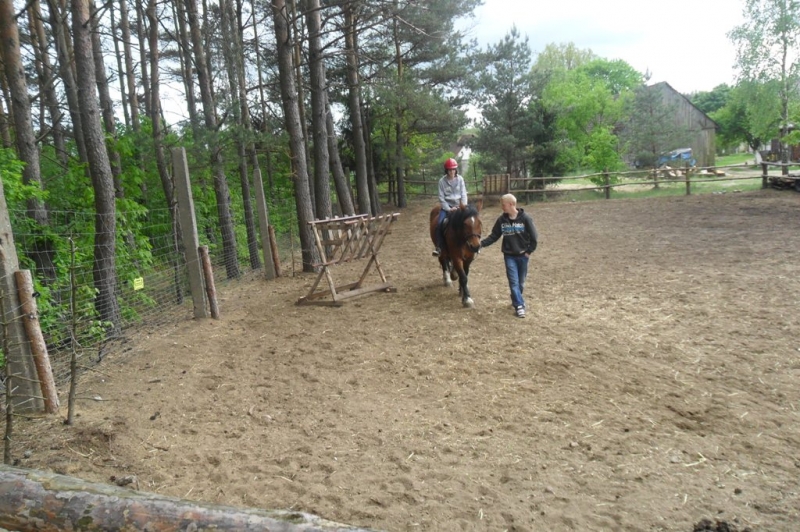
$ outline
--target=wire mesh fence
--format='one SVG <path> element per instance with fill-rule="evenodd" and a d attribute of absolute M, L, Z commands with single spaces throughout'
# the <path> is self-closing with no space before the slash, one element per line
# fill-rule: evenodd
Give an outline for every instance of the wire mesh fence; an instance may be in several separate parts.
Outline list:
<path fill-rule="evenodd" d="M 77 362 L 78 371 L 84 371 L 96 365 L 109 351 L 125 352 L 123 344 L 142 334 L 146 335 L 166 324 L 193 318 L 193 306 L 187 272 L 191 266 L 173 230 L 169 210 L 150 210 L 134 229 L 122 215 L 117 214 L 113 266 L 107 271 L 97 267 L 96 250 L 95 214 L 88 212 L 50 212 L 50 229 L 45 232 L 26 223 L 12 225 L 21 268 L 33 270 L 37 315 L 56 385 L 62 393 L 69 385 L 73 356 Z M 201 245 L 208 246 L 215 284 L 219 286 L 259 273 L 264 267 L 260 238 L 250 246 L 243 216 L 234 212 L 233 225 L 237 237 L 235 266 L 240 275 L 230 278 L 217 222 L 210 221 L 199 228 Z M 302 270 L 301 250 L 294 219 L 289 221 L 285 230 L 273 232 L 278 261 L 285 276 Z M 112 312 L 100 303 L 98 278 L 113 276 L 114 303 L 117 307 L 118 322 L 112 325 L 103 319 Z M 42 243 L 47 240 L 47 262 L 51 265 L 49 273 L 42 272 Z M 4 332 L 3 339 L 23 342 L 22 353 L 30 352 L 30 341 L 23 336 L 18 340 Z M 22 388 L 15 385 L 15 405 L 25 405 Z M 21 306 L 15 300 L 6 316 L 20 315 Z M 252 268 L 251 252 L 254 248 L 259 253 L 258 268 Z M 25 212 L 10 212 L 11 220 L 25 220 Z M 2 345 L 3 357 L 18 351 L 9 345 Z M 39 382 L 34 382 L 30 392 L 38 396 Z M 10 381 L 19 383 L 24 376 L 16 373 Z M 0 403 L 6 404 L 5 394 L 0 394 Z M 1 279 L 13 283 L 14 279 Z"/>

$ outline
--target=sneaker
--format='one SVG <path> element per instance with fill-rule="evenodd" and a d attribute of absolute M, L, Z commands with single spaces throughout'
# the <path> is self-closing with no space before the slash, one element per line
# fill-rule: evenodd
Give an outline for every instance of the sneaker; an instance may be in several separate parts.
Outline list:
<path fill-rule="evenodd" d="M 437 247 L 432 253 L 433 254 L 431 255 L 436 257 L 440 256 L 441 252 L 440 248 Z"/>
<path fill-rule="evenodd" d="M 516 316 L 519 318 L 524 318 L 525 316 L 525 310 L 524 306 L 520 306 L 516 308 Z"/>

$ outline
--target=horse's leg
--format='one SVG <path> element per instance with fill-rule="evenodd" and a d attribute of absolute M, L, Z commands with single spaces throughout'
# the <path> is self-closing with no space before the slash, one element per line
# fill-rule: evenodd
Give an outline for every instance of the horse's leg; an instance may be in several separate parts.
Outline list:
<path fill-rule="evenodd" d="M 443 275 L 443 283 L 445 287 L 450 287 L 452 283 L 450 276 L 451 265 L 450 261 L 440 256 L 440 264 L 442 269 Z"/>
<path fill-rule="evenodd" d="M 471 296 L 468 285 L 468 280 L 470 267 L 472 260 L 472 258 L 465 259 L 463 265 L 464 273 L 464 277 L 462 298 L 462 302 L 466 307 L 473 308 L 474 302 Z"/>
<path fill-rule="evenodd" d="M 458 274 L 459 284 L 459 292 L 461 296 L 463 307 L 471 308 L 474 306 L 474 302 L 470 296 L 468 286 L 468 264 L 465 269 L 465 264 L 463 260 L 459 259 L 454 261 L 455 268 Z"/>

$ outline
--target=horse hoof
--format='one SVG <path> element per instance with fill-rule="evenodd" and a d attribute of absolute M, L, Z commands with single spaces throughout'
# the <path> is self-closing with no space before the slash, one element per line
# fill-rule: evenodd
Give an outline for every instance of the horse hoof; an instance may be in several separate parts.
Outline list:
<path fill-rule="evenodd" d="M 467 299 L 463 301 L 463 306 L 466 308 L 474 308 L 474 302 L 472 298 L 467 298 Z"/>

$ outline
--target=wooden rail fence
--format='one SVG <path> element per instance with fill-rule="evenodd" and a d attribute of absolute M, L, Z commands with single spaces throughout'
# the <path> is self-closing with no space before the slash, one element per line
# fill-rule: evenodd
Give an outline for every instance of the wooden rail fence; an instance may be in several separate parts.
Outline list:
<path fill-rule="evenodd" d="M 507 174 L 498 174 L 484 175 L 482 180 L 474 179 L 466 180 L 471 195 L 475 193 L 485 196 L 501 195 L 509 192 L 518 195 L 535 195 L 547 200 L 547 193 L 558 193 L 588 191 L 601 191 L 606 199 L 611 199 L 613 190 L 637 185 L 657 187 L 662 184 L 680 182 L 685 185 L 685 195 L 691 195 L 693 186 L 704 183 L 750 180 L 761 177 L 762 187 L 793 188 L 800 192 L 800 163 L 763 162 L 758 165 L 749 165 L 743 164 L 711 167 L 673 168 L 665 168 L 654 170 L 635 170 L 619 172 L 607 172 L 559 177 L 514 177 Z M 405 184 L 423 187 L 421 192 L 417 190 L 411 193 L 415 196 L 435 197 L 439 194 L 435 182 L 420 180 L 407 180 Z M 565 188 L 550 185 L 554 182 L 561 184 L 590 179 L 601 184 Z M 741 175 L 746 170 L 753 170 L 747 175 Z M 774 172 L 775 168 L 780 169 L 779 173 Z M 773 174 L 768 173 L 773 167 Z M 797 171 L 790 171 L 794 167 Z"/>

